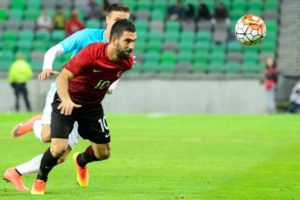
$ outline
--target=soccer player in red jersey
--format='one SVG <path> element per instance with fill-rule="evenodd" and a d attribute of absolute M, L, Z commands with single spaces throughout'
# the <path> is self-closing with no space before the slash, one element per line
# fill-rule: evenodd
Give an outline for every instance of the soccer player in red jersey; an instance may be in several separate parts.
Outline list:
<path fill-rule="evenodd" d="M 103 109 L 101 103 L 110 85 L 122 75 L 126 71 L 131 69 L 134 62 L 132 54 L 136 38 L 136 30 L 134 24 L 127 19 L 116 21 L 112 28 L 110 38 L 110 42 L 105 44 L 101 43 L 94 43 L 86 47 L 77 55 L 70 60 L 56 79 L 57 87 L 57 91 L 52 106 L 53 108 L 51 122 L 51 144 L 44 154 L 41 161 L 39 172 L 30 193 L 39 195 L 44 194 L 48 175 L 52 168 L 56 165 L 59 158 L 67 150 L 68 144 L 68 136 L 72 129 L 74 122 L 77 121 L 79 134 L 82 138 L 91 140 L 91 144 L 83 153 L 75 153 L 73 156 L 77 171 L 77 180 L 80 186 L 86 187 L 88 183 L 88 177 L 87 164 L 94 161 L 104 160 L 110 158 L 110 135 Z"/>

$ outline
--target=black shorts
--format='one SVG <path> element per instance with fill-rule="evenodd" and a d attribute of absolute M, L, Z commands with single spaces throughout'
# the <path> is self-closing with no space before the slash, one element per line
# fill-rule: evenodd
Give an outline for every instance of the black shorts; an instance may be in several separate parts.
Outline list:
<path fill-rule="evenodd" d="M 102 106 L 101 104 L 82 105 L 82 107 L 78 108 L 74 108 L 72 114 L 67 116 L 60 113 L 60 110 L 56 109 L 61 102 L 57 94 L 56 94 L 53 101 L 52 105 L 51 124 L 51 138 L 62 138 L 67 139 L 73 128 L 74 122 L 77 121 L 78 125 L 78 132 L 81 137 L 89 140 L 95 143 L 100 144 L 105 144 L 110 142 L 110 135 L 109 130 Z"/>

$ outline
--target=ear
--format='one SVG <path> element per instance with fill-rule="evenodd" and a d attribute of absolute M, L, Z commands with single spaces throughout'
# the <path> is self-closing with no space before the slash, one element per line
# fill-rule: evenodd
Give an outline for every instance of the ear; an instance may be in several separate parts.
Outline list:
<path fill-rule="evenodd" d="M 117 38 L 113 36 L 114 37 L 112 37 L 110 42 L 115 46 L 117 45 L 118 39 Z"/>

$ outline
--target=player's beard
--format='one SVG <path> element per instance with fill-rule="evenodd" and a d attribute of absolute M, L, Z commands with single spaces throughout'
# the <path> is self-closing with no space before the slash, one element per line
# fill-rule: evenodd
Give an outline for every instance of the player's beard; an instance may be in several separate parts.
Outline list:
<path fill-rule="evenodd" d="M 125 60 L 129 59 L 130 56 L 132 52 L 132 50 L 125 51 L 118 43 L 117 45 L 117 51 L 116 49 L 117 53 L 117 57 L 120 59 L 127 59 Z"/>

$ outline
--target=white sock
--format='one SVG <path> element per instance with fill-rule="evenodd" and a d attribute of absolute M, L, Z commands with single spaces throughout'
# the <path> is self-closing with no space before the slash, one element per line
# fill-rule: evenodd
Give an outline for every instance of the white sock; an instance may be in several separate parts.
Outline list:
<path fill-rule="evenodd" d="M 23 175 L 26 174 L 28 174 L 38 172 L 40 165 L 43 154 L 40 154 L 29 161 L 17 166 L 16 168 L 19 173 Z"/>
<path fill-rule="evenodd" d="M 42 121 L 40 120 L 36 120 L 35 122 L 34 120 L 33 127 L 33 131 L 37 139 L 39 139 L 41 142 L 42 140 L 41 136 L 42 132 Z"/>

